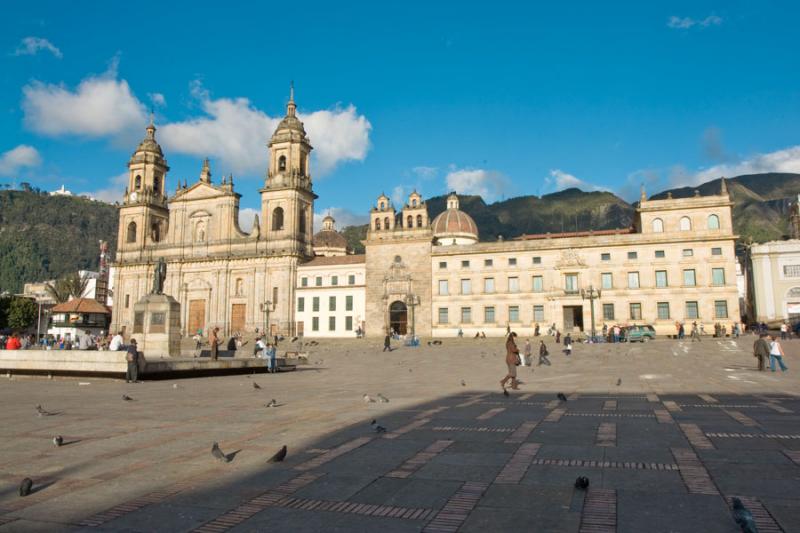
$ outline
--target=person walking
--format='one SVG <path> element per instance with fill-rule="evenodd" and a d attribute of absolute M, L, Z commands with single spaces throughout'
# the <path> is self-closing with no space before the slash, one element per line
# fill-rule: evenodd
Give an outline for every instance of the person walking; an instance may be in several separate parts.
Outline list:
<path fill-rule="evenodd" d="M 770 368 L 772 372 L 776 372 L 775 365 L 776 359 L 783 373 L 788 370 L 783 361 L 783 357 L 784 353 L 781 345 L 777 340 L 775 336 L 773 336 L 770 346 L 769 357 L 770 355 Z"/>
<path fill-rule="evenodd" d="M 784 321 L 780 326 L 780 336 L 782 341 L 785 341 L 787 337 L 788 327 L 788 325 Z"/>
<path fill-rule="evenodd" d="M 218 352 L 220 341 L 218 333 L 220 328 L 214 327 L 210 336 L 209 337 L 209 342 L 211 349 L 211 359 L 217 362 L 218 358 Z"/>
<path fill-rule="evenodd" d="M 556 331 L 555 338 L 555 342 L 558 343 L 562 342 L 561 341 L 561 332 L 557 330 Z"/>
<path fill-rule="evenodd" d="M 684 340 L 685 338 L 685 328 L 683 323 L 681 323 L 679 328 L 678 337 L 679 340 Z"/>
<path fill-rule="evenodd" d="M 271 344 L 267 344 L 264 352 L 264 356 L 268 363 L 268 373 L 277 373 L 276 362 L 276 347 Z"/>
<path fill-rule="evenodd" d="M 529 338 L 528 340 L 527 338 L 523 350 L 524 357 L 522 357 L 521 363 L 523 367 L 529 364 L 532 365 L 532 358 L 531 360 L 532 353 L 532 349 Z"/>
<path fill-rule="evenodd" d="M 539 348 L 539 357 L 537 366 L 542 366 L 540 365 L 545 364 L 548 366 L 552 365 L 548 358 L 548 351 L 546 346 L 543 340 L 541 340 Z"/>
<path fill-rule="evenodd" d="M 766 363 L 770 353 L 770 346 L 766 339 L 767 335 L 762 333 L 756 341 L 754 342 L 753 349 L 754 356 L 758 359 L 758 371 L 765 371 Z"/>
<path fill-rule="evenodd" d="M 516 366 L 520 364 L 519 350 L 516 345 L 514 340 L 517 335 L 514 331 L 507 335 L 506 346 L 506 362 L 508 371 L 505 377 L 500 382 L 504 392 L 506 392 L 506 384 L 510 379 L 511 383 L 511 388 L 514 390 L 518 390 L 517 379 L 517 373 Z"/>
<path fill-rule="evenodd" d="M 390 352 L 392 351 L 391 344 L 391 334 L 387 332 L 387 333 L 384 338 L 384 346 L 382 351 L 384 352 L 388 351 Z"/>
<path fill-rule="evenodd" d="M 539 323 L 536 323 L 535 326 L 534 332 L 534 336 L 537 336 L 537 338 L 540 334 L 540 327 Z"/>
<path fill-rule="evenodd" d="M 572 347 L 572 341 L 571 334 L 569 333 L 568 332 L 564 338 L 564 351 L 567 357 L 571 355 Z"/>
<path fill-rule="evenodd" d="M 139 353 L 137 349 L 137 342 L 133 337 L 127 347 L 126 359 L 127 363 L 126 383 L 138 383 L 138 375 Z"/>
<path fill-rule="evenodd" d="M 692 326 L 691 337 L 691 342 L 693 342 L 696 340 L 701 343 L 701 339 L 699 330 L 695 321 Z"/>

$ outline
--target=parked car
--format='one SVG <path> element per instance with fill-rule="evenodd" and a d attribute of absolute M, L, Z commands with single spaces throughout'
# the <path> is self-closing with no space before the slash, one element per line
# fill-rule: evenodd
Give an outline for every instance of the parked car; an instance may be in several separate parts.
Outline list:
<path fill-rule="evenodd" d="M 625 339 L 629 342 L 646 342 L 655 339 L 655 331 L 652 325 L 634 325 L 625 328 Z"/>

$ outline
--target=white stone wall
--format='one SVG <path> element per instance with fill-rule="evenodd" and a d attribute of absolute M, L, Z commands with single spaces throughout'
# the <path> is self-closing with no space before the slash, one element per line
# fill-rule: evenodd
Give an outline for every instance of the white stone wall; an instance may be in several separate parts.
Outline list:
<path fill-rule="evenodd" d="M 354 338 L 358 327 L 365 328 L 365 302 L 366 296 L 365 277 L 365 263 L 357 264 L 329 265 L 323 267 L 300 266 L 297 273 L 295 311 L 295 320 L 298 330 L 301 328 L 305 337 L 325 337 Z M 351 310 L 346 309 L 347 296 L 352 296 L 353 306 Z M 330 298 L 335 298 L 335 310 L 330 310 Z M 314 298 L 318 298 L 319 306 L 316 312 L 313 306 Z M 355 283 L 350 285 L 347 278 L 351 275 L 355 276 Z M 346 329 L 347 317 L 351 319 L 351 329 Z M 303 299 L 303 311 L 300 311 L 299 299 Z M 331 317 L 334 321 L 334 329 L 329 328 Z M 331 285 L 334 275 L 337 279 L 337 285 Z M 321 286 L 316 285 L 316 278 L 321 278 Z M 314 321 L 316 317 L 318 328 L 314 330 Z M 307 286 L 302 286 L 304 277 L 307 281 Z"/>

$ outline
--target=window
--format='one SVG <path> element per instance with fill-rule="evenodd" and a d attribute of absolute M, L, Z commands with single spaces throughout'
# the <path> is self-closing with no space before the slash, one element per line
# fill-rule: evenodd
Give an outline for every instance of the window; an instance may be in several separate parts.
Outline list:
<path fill-rule="evenodd" d="M 323 277 L 319 276 L 315 278 L 315 286 L 319 287 L 322 286 L 322 278 Z"/>
<path fill-rule="evenodd" d="M 652 221 L 652 231 L 656 233 L 660 233 L 664 231 L 664 228 L 662 219 L 658 218 L 657 218 Z"/>
<path fill-rule="evenodd" d="M 338 284 L 338 276 L 334 276 L 331 276 L 331 285 L 333 286 L 337 286 Z"/>
<path fill-rule="evenodd" d="M 691 220 L 687 217 L 683 216 L 680 220 L 679 226 L 681 231 L 690 231 L 692 228 Z"/>
<path fill-rule="evenodd" d="M 283 155 L 281 155 L 278 160 L 278 170 L 281 171 L 285 171 L 286 169 L 286 157 Z"/>
<path fill-rule="evenodd" d="M 471 294 L 471 280 L 469 279 L 462 279 L 460 283 L 461 285 L 461 294 L 466 295 Z"/>
<path fill-rule="evenodd" d="M 489 306 L 484 308 L 484 322 L 487 323 L 494 323 L 495 321 L 495 309 L 493 306 Z"/>
<path fill-rule="evenodd" d="M 135 222 L 130 222 L 127 228 L 127 237 L 126 241 L 129 243 L 135 243 L 136 239 L 137 227 Z"/>
<path fill-rule="evenodd" d="M 715 314 L 715 318 L 728 318 L 727 301 L 725 300 L 717 300 L 714 302 Z"/>
<path fill-rule="evenodd" d="M 469 307 L 462 307 L 461 310 L 461 323 L 468 324 L 472 322 L 471 315 L 471 308 Z"/>
<path fill-rule="evenodd" d="M 712 285 L 717 286 L 721 286 L 725 285 L 725 273 L 724 268 L 712 268 Z"/>
<path fill-rule="evenodd" d="M 302 234 L 306 232 L 306 221 L 307 217 L 305 208 L 301 207 L 298 212 L 298 232 Z"/>
<path fill-rule="evenodd" d="M 351 285 L 355 285 L 356 280 L 356 276 L 351 274 L 352 275 L 348 275 L 348 284 Z"/>
<path fill-rule="evenodd" d="M 282 230 L 284 226 L 284 213 L 282 207 L 278 207 L 273 210 L 272 219 L 272 230 L 275 231 Z"/>
<path fill-rule="evenodd" d="M 336 297 L 334 296 L 330 296 L 329 299 L 329 311 L 336 311 Z"/>
<path fill-rule="evenodd" d="M 663 270 L 655 271 L 656 283 L 656 288 L 664 288 L 668 286 L 668 282 L 667 271 Z"/>
<path fill-rule="evenodd" d="M 384 229 L 390 229 L 390 221 L 389 217 L 385 217 L 384 220 Z"/>
<path fill-rule="evenodd" d="M 669 302 L 657 302 L 657 318 L 662 320 L 670 318 L 669 306 Z"/>
<path fill-rule="evenodd" d="M 438 323 L 441 324 L 447 324 L 448 322 L 448 308 L 439 308 L 438 311 Z"/>
<path fill-rule="evenodd" d="M 519 320 L 519 306 L 513 305 L 515 306 L 509 306 L 508 310 L 509 316 L 509 322 L 518 322 Z"/>
<path fill-rule="evenodd" d="M 695 319 L 699 318 L 698 305 L 697 301 L 686 301 L 686 319 Z"/>
<path fill-rule="evenodd" d="M 635 289 L 640 287 L 639 278 L 639 272 L 628 272 L 628 289 Z"/>
<path fill-rule="evenodd" d="M 800 277 L 800 265 L 783 265 L 783 271 L 784 277 L 794 278 L 795 277 Z"/>
<path fill-rule="evenodd" d="M 715 247 L 711 249 L 712 256 L 721 256 L 722 254 L 722 248 L 719 247 Z"/>
<path fill-rule="evenodd" d="M 638 255 L 639 254 L 635 251 L 630 251 L 632 252 L 627 252 L 627 257 L 629 260 L 636 259 L 637 259 Z"/>
<path fill-rule="evenodd" d="M 603 307 L 603 319 L 606 320 L 615 320 L 614 309 L 614 304 L 606 303 L 608 304 L 603 304 L 602 309 Z"/>
<path fill-rule="evenodd" d="M 695 286 L 696 282 L 695 269 L 686 269 L 683 271 L 684 277 L 684 286 Z"/>
<path fill-rule="evenodd" d="M 346 311 L 352 311 L 353 309 L 353 296 L 351 295 L 346 295 L 345 297 L 346 301 L 345 308 Z"/>
<path fill-rule="evenodd" d="M 533 276 L 532 279 L 532 291 L 535 292 L 543 292 L 543 277 L 541 276 Z"/>
<path fill-rule="evenodd" d="M 422 215 L 418 214 L 416 217 L 417 227 L 422 227 L 423 223 L 423 220 Z"/>
<path fill-rule="evenodd" d="M 508 292 L 512 293 L 516 293 L 519 292 L 519 278 L 517 277 L 509 277 L 508 280 Z"/>
<path fill-rule="evenodd" d="M 302 277 L 301 280 L 301 286 L 303 287 L 307 287 L 308 285 L 308 278 L 306 277 Z"/>
<path fill-rule="evenodd" d="M 541 257 L 537 256 L 536 256 L 532 258 L 532 263 L 535 264 L 541 264 Z"/>
<path fill-rule="evenodd" d="M 655 258 L 665 258 L 665 251 L 663 250 L 656 250 L 655 253 Z"/>
<path fill-rule="evenodd" d="M 136 190 L 142 189 L 141 188 L 141 184 L 142 180 L 140 175 L 137 175 L 135 178 L 135 184 L 134 186 Z"/>
<path fill-rule="evenodd" d="M 488 293 L 487 294 L 496 292 L 495 291 L 495 282 L 494 278 L 484 278 L 484 293 Z"/>
<path fill-rule="evenodd" d="M 448 280 L 439 280 L 438 285 L 439 283 L 439 295 L 447 295 L 449 294 L 448 287 Z"/>
<path fill-rule="evenodd" d="M 516 266 L 517 264 L 517 259 L 515 258 L 509 258 L 508 261 L 508 265 L 511 266 Z"/>
<path fill-rule="evenodd" d="M 329 316 L 329 320 L 328 329 L 330 331 L 335 331 L 336 327 L 336 317 L 334 316 Z"/>
<path fill-rule="evenodd" d="M 492 267 L 493 265 L 493 259 L 485 259 L 484 262 L 484 266 L 487 267 Z"/>
<path fill-rule="evenodd" d="M 443 261 L 441 262 L 439 262 L 439 268 L 442 269 L 446 269 L 447 267 L 447 263 Z"/>
<path fill-rule="evenodd" d="M 578 292 L 578 274 L 565 274 L 565 292 L 569 294 L 574 294 Z"/>
<path fill-rule="evenodd" d="M 313 297 L 312 300 L 312 311 L 314 312 L 318 312 L 320 307 L 320 301 L 319 297 Z"/>
<path fill-rule="evenodd" d="M 407 218 L 407 228 L 412 228 L 413 226 L 413 217 L 412 215 L 408 215 Z"/>
<path fill-rule="evenodd" d="M 533 320 L 536 322 L 543 322 L 544 320 L 544 306 L 542 305 L 534 305 L 533 308 Z"/>
<path fill-rule="evenodd" d="M 129 308 L 130 299 L 130 295 L 128 294 L 126 294 L 125 297 L 125 308 Z"/>
<path fill-rule="evenodd" d="M 381 224 L 380 219 L 376 218 L 375 221 L 375 230 L 381 230 Z"/>
<path fill-rule="evenodd" d="M 720 229 L 720 223 L 719 218 L 716 214 L 712 214 L 708 216 L 707 223 L 707 228 L 711 230 L 716 230 Z"/>
<path fill-rule="evenodd" d="M 312 331 L 319 331 L 319 317 L 312 317 Z"/>
<path fill-rule="evenodd" d="M 305 301 L 305 297 L 299 297 L 298 300 L 297 307 L 297 311 L 300 312 L 304 312 L 305 304 L 304 306 Z"/>
<path fill-rule="evenodd" d="M 609 253 L 601 253 L 601 261 L 610 261 L 611 259 L 611 254 Z"/>
<path fill-rule="evenodd" d="M 641 312 L 641 303 L 630 303 L 630 320 L 641 320 L 642 317 Z"/>
<path fill-rule="evenodd" d="M 278 300 L 278 287 L 273 287 L 272 290 L 272 301 L 273 309 L 277 306 Z"/>
<path fill-rule="evenodd" d="M 692 257 L 693 255 L 693 249 L 683 249 L 682 252 L 683 257 Z"/>
<path fill-rule="evenodd" d="M 461 263 L 461 267 L 464 268 L 469 268 L 470 266 L 470 261 L 468 260 L 462 260 Z"/>
<path fill-rule="evenodd" d="M 346 316 L 345 319 L 345 331 L 352 331 L 353 329 L 353 317 L 351 316 Z"/>
<path fill-rule="evenodd" d="M 613 280 L 612 273 L 602 273 L 601 276 L 601 288 L 604 289 L 612 289 L 613 287 Z"/>

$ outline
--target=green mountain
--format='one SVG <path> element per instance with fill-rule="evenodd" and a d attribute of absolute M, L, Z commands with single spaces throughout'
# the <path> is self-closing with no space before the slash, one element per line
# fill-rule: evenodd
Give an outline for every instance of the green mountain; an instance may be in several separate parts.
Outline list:
<path fill-rule="evenodd" d="M 0 191 L 0 291 L 21 292 L 25 282 L 49 280 L 80 270 L 98 270 L 100 239 L 108 241 L 112 258 L 115 249 L 118 223 L 117 210 L 114 206 L 77 197 L 55 196 L 29 191 Z"/>

